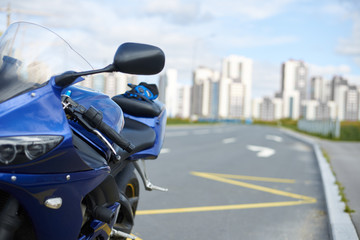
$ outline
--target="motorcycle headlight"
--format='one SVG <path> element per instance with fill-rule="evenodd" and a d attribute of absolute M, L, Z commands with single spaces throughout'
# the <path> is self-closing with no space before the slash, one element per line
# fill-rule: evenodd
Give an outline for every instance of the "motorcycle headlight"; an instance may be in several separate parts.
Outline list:
<path fill-rule="evenodd" d="M 28 161 L 33 160 L 43 155 L 51 150 L 55 147 L 62 141 L 63 137 L 61 136 L 18 136 L 16 137 L 4 137 L 0 138 L 0 164 L 2 165 L 17 164 L 24 163 Z"/>

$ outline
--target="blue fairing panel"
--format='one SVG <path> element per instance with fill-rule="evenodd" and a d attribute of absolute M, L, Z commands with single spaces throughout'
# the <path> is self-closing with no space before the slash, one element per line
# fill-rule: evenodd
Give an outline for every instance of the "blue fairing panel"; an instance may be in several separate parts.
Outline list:
<path fill-rule="evenodd" d="M 102 112 L 104 122 L 106 123 L 119 133 L 123 127 L 124 123 L 124 118 L 123 113 L 121 109 L 114 101 L 110 99 L 110 97 L 100 92 L 87 88 L 80 86 L 71 86 L 64 89 L 63 92 L 64 93 L 69 90 L 71 91 L 70 97 L 76 102 L 88 108 L 91 106 Z"/>
<path fill-rule="evenodd" d="M 144 124 L 150 127 L 155 131 L 156 135 L 156 139 L 154 144 L 152 147 L 139 152 L 132 155 L 130 157 L 131 160 L 144 159 L 156 159 L 160 153 L 163 144 L 165 132 L 166 122 L 167 118 L 166 109 L 162 107 L 162 113 L 158 116 L 153 118 L 149 118 L 137 117 L 127 114 L 125 114 L 125 117 L 128 118 L 135 120 Z"/>
<path fill-rule="evenodd" d="M 109 170 L 108 166 L 98 169 L 74 173 L 52 174 L 26 174 L 0 173 L 0 189 L 6 191 L 16 198 L 25 209 L 31 218 L 37 234 L 37 239 L 41 240 L 50 239 L 54 240 L 73 239 L 77 240 L 83 219 L 82 215 L 81 202 L 84 197 L 104 180 L 108 176 Z M 62 206 L 56 210 L 45 207 L 44 202 L 49 198 L 53 198 L 59 196 L 62 200 Z M 16 177 L 16 181 L 10 180 Z"/>
<path fill-rule="evenodd" d="M 72 144 L 72 134 L 66 117 L 63 110 L 60 98 L 60 94 L 57 90 L 52 88 L 51 84 L 47 84 L 46 86 L 30 91 L 10 99 L 0 104 L 0 137 L 39 135 L 46 135 L 63 136 L 63 141 L 51 151 L 37 159 L 18 165 L 0 166 L 2 172 L 34 173 L 67 172 L 82 171 L 90 169 L 76 154 Z"/>

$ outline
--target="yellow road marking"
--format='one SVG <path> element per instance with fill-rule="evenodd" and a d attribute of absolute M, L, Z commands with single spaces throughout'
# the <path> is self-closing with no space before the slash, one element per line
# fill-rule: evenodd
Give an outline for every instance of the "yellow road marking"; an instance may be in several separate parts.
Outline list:
<path fill-rule="evenodd" d="M 239 175 L 225 174 L 211 173 L 211 175 L 217 176 L 225 178 L 239 179 L 242 180 L 260 181 L 269 182 L 289 183 L 295 183 L 296 181 L 292 179 L 275 178 L 259 177 L 249 176 Z M 195 171 L 194 173 L 196 173 Z"/>
<path fill-rule="evenodd" d="M 141 238 L 137 237 L 136 238 L 136 240 L 143 240 Z M 132 240 L 129 238 L 125 239 L 128 240 Z M 130 235 L 134 236 L 136 235 L 131 234 Z"/>
<path fill-rule="evenodd" d="M 243 182 L 231 179 L 237 179 L 258 181 L 275 182 L 290 183 L 294 183 L 295 180 L 288 179 L 268 178 L 245 176 L 238 175 L 220 174 L 213 173 L 195 172 L 191 172 L 192 175 L 238 186 L 252 189 L 273 194 L 293 198 L 298 200 L 296 201 L 268 202 L 264 203 L 237 204 L 233 205 L 205 206 L 199 207 L 177 208 L 167 209 L 145 210 L 139 210 L 135 213 L 138 215 L 163 214 L 175 213 L 198 212 L 212 211 L 231 210 L 243 209 L 275 207 L 290 206 L 315 203 L 317 201 L 315 198 L 302 195 L 279 190 L 271 188 Z"/>
<path fill-rule="evenodd" d="M 193 174 L 193 175 L 217 181 L 235 185 L 260 191 L 267 192 L 272 194 L 284 196 L 297 199 L 308 200 L 312 200 L 313 198 L 298 194 L 291 193 L 275 189 L 247 183 L 239 181 L 229 179 L 224 177 L 220 177 L 210 173 L 192 172 L 190 173 Z"/>
<path fill-rule="evenodd" d="M 196 207 L 182 208 L 165 209 L 149 210 L 140 210 L 136 212 L 136 215 L 147 215 L 162 214 L 177 213 L 200 212 L 213 211 L 234 210 L 245 209 L 258 208 L 279 207 L 286 206 L 290 206 L 313 203 L 313 201 L 308 201 L 302 200 L 304 201 L 297 201 L 275 202 L 260 203 L 242 204 L 229 205 L 211 206 Z"/>

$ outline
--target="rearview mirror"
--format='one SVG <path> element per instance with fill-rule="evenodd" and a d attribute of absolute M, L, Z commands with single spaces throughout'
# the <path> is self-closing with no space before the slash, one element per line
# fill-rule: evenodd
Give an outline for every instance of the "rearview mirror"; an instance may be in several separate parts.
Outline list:
<path fill-rule="evenodd" d="M 78 77 L 83 76 L 106 72 L 112 72 L 117 71 L 130 74 L 143 75 L 149 75 L 156 74 L 162 71 L 165 63 L 165 56 L 163 52 L 160 48 L 153 46 L 144 44 L 134 43 L 124 43 L 118 48 L 114 58 L 114 62 L 106 67 L 105 68 L 81 72 L 77 72 L 69 71 L 62 74 L 56 76 L 54 80 L 56 85 L 60 87 L 65 87 L 70 85 L 74 83 Z"/>
<path fill-rule="evenodd" d="M 157 74 L 162 71 L 165 63 L 165 56 L 162 50 L 159 48 L 151 45 L 135 43 L 124 43 L 118 48 L 114 57 L 114 61 L 113 65 L 117 71 L 130 74 L 147 75 Z"/>

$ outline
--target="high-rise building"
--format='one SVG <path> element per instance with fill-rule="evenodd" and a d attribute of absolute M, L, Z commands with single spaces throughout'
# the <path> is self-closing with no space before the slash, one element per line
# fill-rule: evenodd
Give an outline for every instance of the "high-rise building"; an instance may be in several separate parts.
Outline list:
<path fill-rule="evenodd" d="M 330 119 L 335 120 L 336 118 L 336 106 L 335 102 L 331 101 L 328 101 L 324 102 L 318 102 L 318 104 L 316 107 L 315 112 L 316 110 L 316 115 L 315 119 L 318 120 L 328 120 Z"/>
<path fill-rule="evenodd" d="M 163 102 L 166 106 L 167 110 L 167 115 L 172 118 L 177 116 L 178 106 L 178 102 L 177 75 L 177 70 L 175 69 L 168 69 L 164 74 L 160 76 L 159 83 L 159 100 Z"/>
<path fill-rule="evenodd" d="M 265 121 L 272 121 L 276 120 L 281 119 L 282 115 L 282 99 L 280 98 L 275 98 L 265 97 L 263 98 L 258 98 L 253 100 L 252 103 L 252 117 L 255 119 L 259 119 Z"/>
<path fill-rule="evenodd" d="M 313 100 L 323 101 L 324 91 L 324 82 L 322 77 L 320 76 L 315 76 L 317 77 L 312 77 L 310 81 L 310 99 Z"/>
<path fill-rule="evenodd" d="M 306 100 L 306 88 L 307 84 L 306 84 L 308 72 L 308 68 L 304 62 L 295 60 L 290 60 L 282 64 L 282 80 L 281 89 L 284 107 L 283 105 L 283 118 L 288 118 L 297 119 L 303 114 L 305 114 L 301 112 L 301 101 Z"/>
<path fill-rule="evenodd" d="M 94 90 L 102 92 L 107 95 L 111 97 L 115 95 L 122 94 L 126 91 L 128 90 L 127 84 L 129 83 L 133 84 L 137 84 L 137 76 L 124 74 L 120 73 L 114 73 L 105 73 L 97 75 L 90 76 L 86 78 L 87 79 L 79 83 L 82 86 L 94 89 Z"/>
<path fill-rule="evenodd" d="M 193 81 L 191 103 L 191 114 L 195 116 L 202 117 L 209 117 L 213 118 L 217 117 L 218 95 L 218 89 L 219 73 L 211 69 L 204 67 L 199 67 L 194 71 L 193 76 Z"/>
<path fill-rule="evenodd" d="M 331 82 L 329 81 L 324 81 L 324 83 L 323 88 L 324 86 L 323 92 L 322 90 L 323 96 L 322 101 L 325 102 L 332 101 L 331 98 Z"/>
<path fill-rule="evenodd" d="M 191 86 L 185 85 L 184 86 L 180 86 L 178 89 L 178 109 L 177 111 L 178 117 L 185 119 L 186 119 L 190 118 L 190 114 L 191 98 Z"/>
<path fill-rule="evenodd" d="M 241 56 L 231 55 L 223 60 L 222 65 L 222 75 L 220 79 L 219 86 L 219 117 L 224 118 L 247 118 L 251 117 L 251 101 L 252 79 L 252 60 Z"/>
<path fill-rule="evenodd" d="M 348 90 L 345 95 L 345 120 L 350 121 L 356 121 L 358 120 L 359 112 L 359 91 L 357 87 L 355 86 L 349 86 Z"/>
<path fill-rule="evenodd" d="M 262 98 L 254 98 L 256 99 L 252 99 L 252 118 L 256 119 L 260 119 L 260 106 L 263 100 Z"/>
<path fill-rule="evenodd" d="M 335 101 L 336 98 L 337 100 L 336 89 L 340 86 L 348 86 L 348 81 L 341 76 L 334 76 L 331 82 L 331 96 L 330 100 Z"/>
<path fill-rule="evenodd" d="M 302 107 L 304 112 L 303 117 L 308 120 L 316 120 L 317 118 L 317 112 L 320 101 L 318 100 L 305 100 L 303 101 L 302 102 Z"/>
<path fill-rule="evenodd" d="M 334 101 L 336 105 L 336 114 L 337 118 L 341 121 L 345 119 L 345 111 L 346 99 L 346 95 L 348 90 L 348 86 L 346 85 L 337 85 L 334 89 Z"/>

